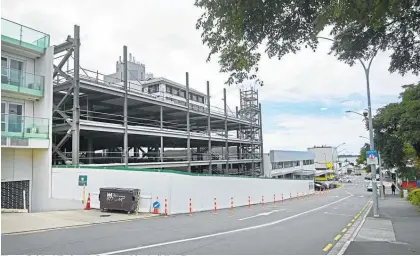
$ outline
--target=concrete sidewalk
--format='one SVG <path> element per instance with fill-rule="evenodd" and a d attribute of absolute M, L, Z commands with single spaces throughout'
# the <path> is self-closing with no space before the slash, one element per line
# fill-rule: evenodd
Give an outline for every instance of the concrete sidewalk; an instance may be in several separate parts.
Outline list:
<path fill-rule="evenodd" d="M 71 228 L 106 223 L 128 221 L 139 219 L 151 218 L 157 216 L 147 213 L 131 214 L 111 212 L 102 212 L 99 210 L 82 210 L 60 211 L 47 212 L 29 213 L 1 213 L 1 235 L 10 234 L 44 231 L 54 229 Z"/>
<path fill-rule="evenodd" d="M 399 195 L 391 195 L 387 193 L 384 200 L 379 199 L 379 218 L 373 218 L 373 211 L 372 208 L 367 218 L 353 242 L 351 242 L 344 254 L 347 255 L 420 255 L 420 213 L 417 211 L 418 207 L 412 205 L 405 199 L 399 197 Z"/>

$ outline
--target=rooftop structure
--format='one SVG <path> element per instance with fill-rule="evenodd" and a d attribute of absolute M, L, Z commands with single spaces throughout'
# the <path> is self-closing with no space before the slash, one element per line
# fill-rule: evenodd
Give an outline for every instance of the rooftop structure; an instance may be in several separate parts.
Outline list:
<path fill-rule="evenodd" d="M 190 172 L 205 173 L 217 173 L 258 176 L 261 172 L 262 162 L 261 106 L 258 100 L 258 91 L 253 88 L 241 91 L 241 106 L 234 112 L 229 109 L 226 100 L 226 91 L 224 88 L 224 103 L 222 108 L 211 105 L 209 82 L 205 94 L 190 87 L 188 72 L 184 84 L 178 83 L 166 78 L 154 78 L 146 72 L 146 66 L 135 61 L 133 57 L 128 57 L 126 47 L 122 58 L 117 61 L 115 73 L 108 75 L 81 67 L 79 62 L 80 48 L 79 27 L 75 26 L 74 38 L 69 36 L 65 42 L 55 47 L 56 61 L 54 76 L 54 154 L 53 159 L 55 164 L 90 165 L 113 165 L 154 168 L 174 168 Z M 73 66 L 64 71 L 65 64 L 71 62 Z"/>

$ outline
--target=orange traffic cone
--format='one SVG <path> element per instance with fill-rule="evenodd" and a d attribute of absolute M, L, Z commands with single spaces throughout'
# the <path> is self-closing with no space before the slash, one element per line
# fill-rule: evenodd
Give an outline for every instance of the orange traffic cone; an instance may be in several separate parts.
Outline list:
<path fill-rule="evenodd" d="M 84 210 L 90 210 L 91 208 L 90 201 L 91 203 L 90 198 L 90 194 L 89 192 L 86 206 Z"/>

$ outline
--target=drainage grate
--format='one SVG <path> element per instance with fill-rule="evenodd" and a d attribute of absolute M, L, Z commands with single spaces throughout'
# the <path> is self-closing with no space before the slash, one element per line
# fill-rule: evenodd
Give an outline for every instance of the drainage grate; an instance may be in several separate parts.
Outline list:
<path fill-rule="evenodd" d="M 106 215 L 100 215 L 100 217 L 110 217 L 112 215 L 108 214 L 104 214 Z"/>

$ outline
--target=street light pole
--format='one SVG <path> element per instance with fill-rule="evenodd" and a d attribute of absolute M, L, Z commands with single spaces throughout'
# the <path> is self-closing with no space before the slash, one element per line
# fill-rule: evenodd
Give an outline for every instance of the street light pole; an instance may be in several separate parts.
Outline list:
<path fill-rule="evenodd" d="M 370 150 L 374 150 L 373 128 L 372 121 L 371 99 L 370 94 L 370 86 L 369 75 L 371 64 L 377 53 L 377 49 L 370 58 L 369 61 L 368 65 L 366 66 L 362 59 L 358 59 L 361 64 L 362 64 L 365 74 L 367 91 L 368 107 L 368 116 L 369 130 L 370 146 Z M 375 164 L 373 164 L 372 166 L 371 164 L 372 180 L 372 184 L 374 189 L 372 189 L 373 201 L 373 209 L 374 217 L 379 217 L 378 210 L 378 201 L 377 192 L 376 171 Z M 317 38 L 328 40 L 334 42 L 335 40 L 329 38 L 323 37 L 319 37 Z"/>
<path fill-rule="evenodd" d="M 371 97 L 370 94 L 370 82 L 369 78 L 370 68 L 373 60 L 376 54 L 376 53 L 370 58 L 367 68 L 364 62 L 360 59 L 359 60 L 359 61 L 362 65 L 364 69 L 365 74 L 367 91 L 368 109 L 368 121 L 369 129 L 370 149 L 371 151 L 374 150 L 373 124 L 372 119 Z M 372 180 L 372 184 L 373 190 L 372 188 L 373 204 L 373 213 L 374 217 L 379 217 L 378 210 L 378 199 L 377 194 L 376 169 L 376 165 L 372 163 L 371 168 Z"/>

